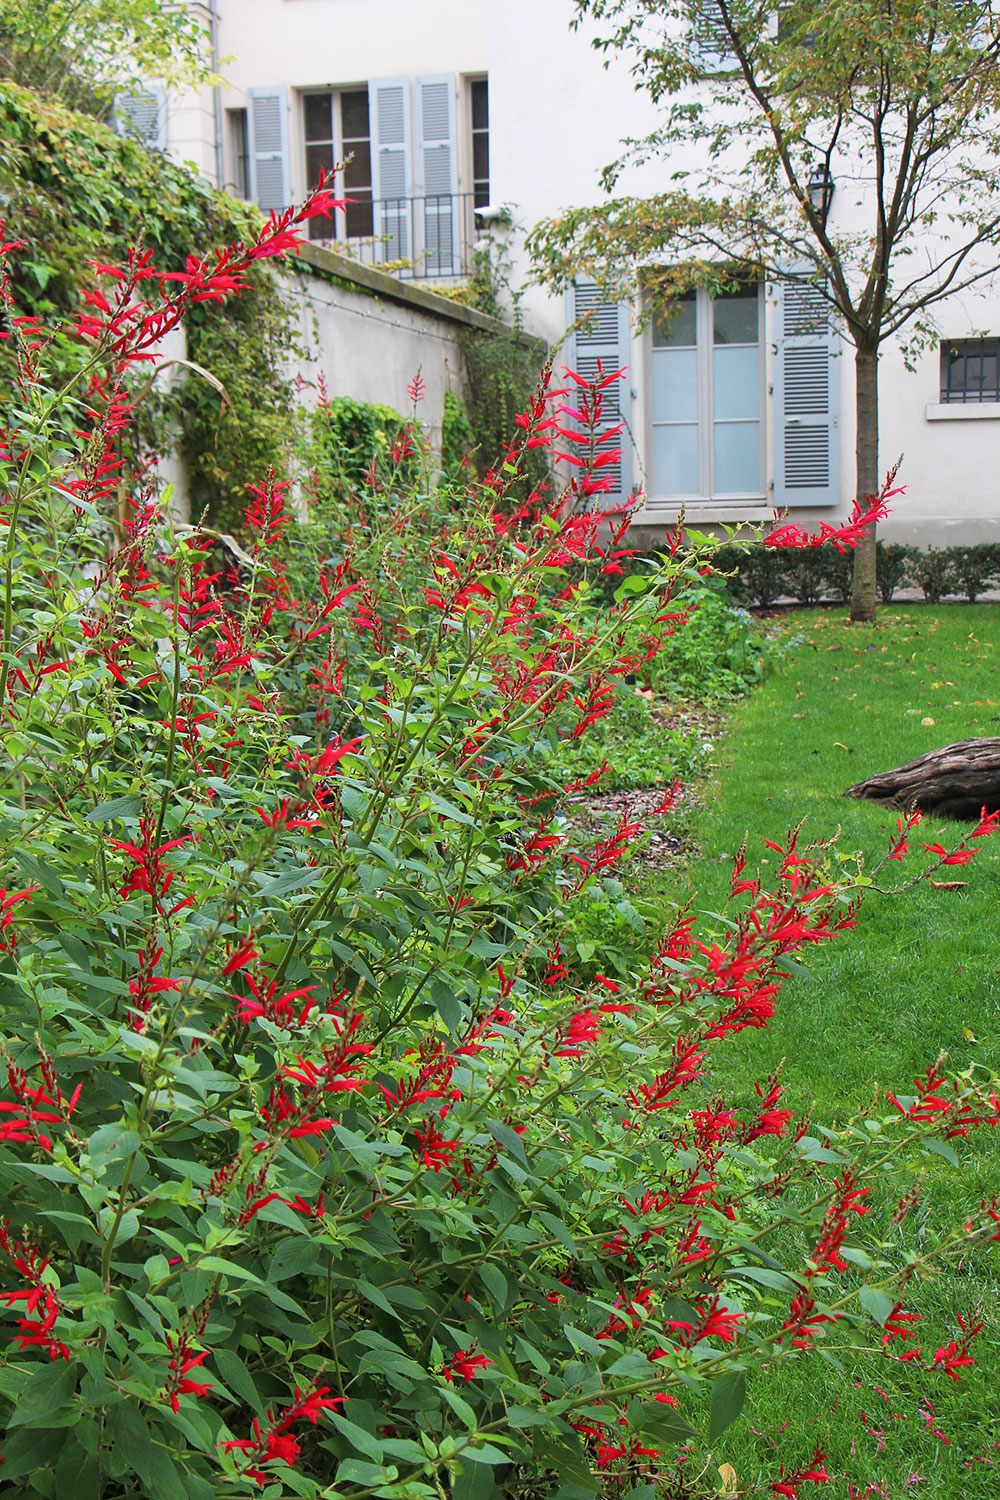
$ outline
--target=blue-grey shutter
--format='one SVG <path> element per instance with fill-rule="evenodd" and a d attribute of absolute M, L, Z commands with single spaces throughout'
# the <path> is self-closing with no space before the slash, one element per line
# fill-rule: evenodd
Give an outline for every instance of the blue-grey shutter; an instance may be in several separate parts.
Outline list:
<path fill-rule="evenodd" d="M 606 300 L 593 282 L 580 279 L 569 289 L 567 313 L 572 332 L 564 347 L 564 363 L 585 379 L 597 379 L 599 363 L 603 375 L 611 374 L 631 363 L 629 303 Z M 595 507 L 602 508 L 628 501 L 631 492 L 632 448 L 630 432 L 628 428 L 621 432 L 615 445 L 621 447 L 621 458 L 603 472 L 611 482 L 611 491 L 594 496 Z M 628 419 L 631 376 L 629 371 L 624 377 L 612 382 L 604 392 L 604 412 L 601 431 L 615 426 L 624 418 Z M 573 405 L 574 388 L 572 382 L 565 382 L 570 387 L 566 404 Z"/>
<path fill-rule="evenodd" d="M 263 211 L 280 213 L 291 204 L 292 196 L 289 154 L 289 110 L 288 89 L 283 86 L 263 86 L 248 89 L 250 149 L 251 191 L 253 199 Z"/>
<path fill-rule="evenodd" d="M 414 253 L 411 213 L 412 186 L 410 89 L 409 78 L 375 79 L 368 84 L 372 154 L 372 172 L 375 234 L 378 241 L 377 258 L 382 261 L 409 259 Z"/>
<path fill-rule="evenodd" d="M 149 149 L 163 151 L 167 146 L 165 90 L 154 84 L 116 95 L 112 119 L 118 133 L 138 140 Z"/>
<path fill-rule="evenodd" d="M 420 242 L 415 248 L 415 255 L 421 258 L 423 273 L 428 276 L 456 275 L 461 269 L 457 181 L 457 154 L 456 121 L 457 81 L 454 75 L 432 75 L 416 79 L 418 148 L 415 193 L 417 201 L 416 225 Z"/>
<path fill-rule="evenodd" d="M 804 281 L 791 280 L 771 285 L 770 295 L 775 307 L 774 449 L 775 453 L 774 496 L 776 508 L 839 504 L 839 341 L 829 304 L 816 286 Z"/>

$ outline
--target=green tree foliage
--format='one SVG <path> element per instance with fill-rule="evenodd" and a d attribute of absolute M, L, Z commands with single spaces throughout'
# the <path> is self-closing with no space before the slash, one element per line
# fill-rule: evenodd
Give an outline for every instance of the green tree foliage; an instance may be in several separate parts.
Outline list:
<path fill-rule="evenodd" d="M 81 311 L 84 286 L 91 284 L 93 260 L 123 259 L 132 243 L 142 242 L 162 265 L 180 268 L 189 254 L 203 255 L 212 242 L 250 238 L 260 220 L 257 210 L 210 188 L 204 180 L 93 119 L 47 101 L 11 83 L 0 83 L 0 211 L 8 224 L 16 224 L 25 248 L 10 271 L 20 309 L 45 321 Z M 125 441 L 156 448 L 178 440 L 190 470 L 193 511 L 230 530 L 239 523 L 247 477 L 259 477 L 286 452 L 291 433 L 292 392 L 282 370 L 292 342 L 277 275 L 260 264 L 247 275 L 247 291 L 211 316 L 205 304 L 193 306 L 185 320 L 189 360 L 211 373 L 216 386 L 193 374 L 156 402 L 125 435 Z M 69 369 L 81 357 L 80 347 L 63 341 L 57 355 Z M 0 383 L 5 400 L 11 388 Z"/>
<path fill-rule="evenodd" d="M 820 288 L 855 350 L 857 381 L 857 495 L 878 494 L 878 359 L 882 344 L 905 330 L 911 348 L 933 337 L 933 307 L 944 298 L 993 277 L 1000 234 L 1000 200 L 997 196 L 1000 21 L 990 0 L 851 0 L 833 9 L 814 0 L 576 0 L 577 19 L 597 23 L 596 47 L 629 58 L 637 85 L 662 109 L 662 124 L 644 140 L 626 142 L 623 156 L 604 172 L 604 186 L 613 191 L 624 163 L 662 160 L 674 167 L 667 190 L 648 198 L 619 198 L 542 223 L 531 238 L 542 277 L 559 286 L 583 271 L 612 286 L 636 280 L 638 268 L 658 264 L 670 269 L 646 278 L 649 291 L 663 303 L 676 291 L 725 277 L 725 269 L 783 280 L 793 273 Z M 853 619 L 875 619 L 875 527 L 856 552 Z M 836 184 L 836 211 L 821 184 Z"/>
<path fill-rule="evenodd" d="M 116 91 L 151 78 L 182 86 L 204 81 L 210 77 L 209 39 L 205 30 L 184 5 L 164 5 L 161 0 L 0 0 L 0 76 L 105 119 L 109 115 Z"/>

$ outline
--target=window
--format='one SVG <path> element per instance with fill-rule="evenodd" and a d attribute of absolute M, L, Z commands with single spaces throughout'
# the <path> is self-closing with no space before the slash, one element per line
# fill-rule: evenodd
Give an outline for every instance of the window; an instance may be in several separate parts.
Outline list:
<path fill-rule="evenodd" d="M 344 161 L 342 188 L 344 195 L 352 200 L 345 210 L 337 210 L 335 223 L 321 216 L 310 220 L 308 226 L 310 237 L 324 239 L 342 235 L 349 238 L 371 237 L 374 231 L 373 220 L 372 165 L 368 91 L 367 87 L 334 92 L 310 93 L 303 95 L 303 110 L 307 189 L 315 187 L 321 171 L 330 174 L 338 158 Z"/>
<path fill-rule="evenodd" d="M 232 187 L 235 196 L 248 201 L 251 195 L 248 114 L 246 109 L 227 110 L 230 157 L 232 168 Z"/>
<path fill-rule="evenodd" d="M 490 197 L 489 142 L 488 115 L 488 80 L 481 79 L 471 81 L 470 90 L 472 158 L 473 198 L 474 208 L 480 208 L 489 204 Z"/>
<path fill-rule="evenodd" d="M 964 404 L 990 402 L 1000 402 L 1000 337 L 984 337 L 942 341 L 940 355 L 940 399 L 942 403 Z"/>
<path fill-rule="evenodd" d="M 702 288 L 677 300 L 670 314 L 654 321 L 651 360 L 652 414 L 652 494 L 655 498 L 736 496 L 759 498 L 763 493 L 761 409 L 762 405 L 761 292 L 757 286 L 745 286 L 713 298 Z"/>

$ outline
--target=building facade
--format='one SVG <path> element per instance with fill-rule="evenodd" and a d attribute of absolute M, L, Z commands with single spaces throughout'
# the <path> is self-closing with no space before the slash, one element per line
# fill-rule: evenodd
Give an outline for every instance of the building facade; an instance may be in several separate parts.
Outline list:
<path fill-rule="evenodd" d="M 468 273 L 475 248 L 489 242 L 509 258 L 513 284 L 526 283 L 521 304 L 528 330 L 561 347 L 560 358 L 582 370 L 628 366 L 618 399 L 630 436 L 614 480 L 623 498 L 637 485 L 645 497 L 636 523 L 651 541 L 683 510 L 692 525 L 764 520 L 785 507 L 806 524 L 837 520 L 851 508 L 854 470 L 854 348 L 829 327 L 809 289 L 762 283 L 714 300 L 699 290 L 665 326 L 640 329 L 634 307 L 603 303 L 585 282 L 564 298 L 531 284 L 523 232 L 565 207 L 600 202 L 599 170 L 619 154 L 621 140 L 653 130 L 657 117 L 646 95 L 635 91 L 626 62 L 595 53 L 585 27 L 571 31 L 572 0 L 429 0 L 419 9 L 401 0 L 199 0 L 226 85 L 196 97 L 159 99 L 154 141 L 236 194 L 277 210 L 303 197 L 320 172 L 347 160 L 337 186 L 354 201 L 331 225 L 319 220 L 315 231 L 359 259 L 417 283 L 447 283 Z M 1000 338 L 1000 284 L 993 292 L 953 297 L 936 312 L 941 334 L 907 369 L 900 347 L 884 345 L 881 368 L 880 450 L 884 469 L 900 455 L 906 493 L 881 533 L 888 539 L 940 545 L 1000 538 Z M 664 167 L 654 162 L 625 173 L 620 192 L 655 192 L 664 185 Z M 851 209 L 844 192 L 833 195 L 832 218 Z"/>

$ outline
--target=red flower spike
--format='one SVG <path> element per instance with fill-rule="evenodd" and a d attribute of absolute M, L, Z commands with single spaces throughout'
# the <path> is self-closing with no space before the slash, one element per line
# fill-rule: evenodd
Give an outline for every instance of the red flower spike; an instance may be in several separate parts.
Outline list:
<path fill-rule="evenodd" d="M 442 1372 L 446 1381 L 452 1383 L 457 1375 L 467 1383 L 479 1377 L 485 1369 L 495 1363 L 490 1358 L 475 1352 L 478 1345 L 474 1342 L 469 1348 L 457 1351 L 445 1366 Z"/>

